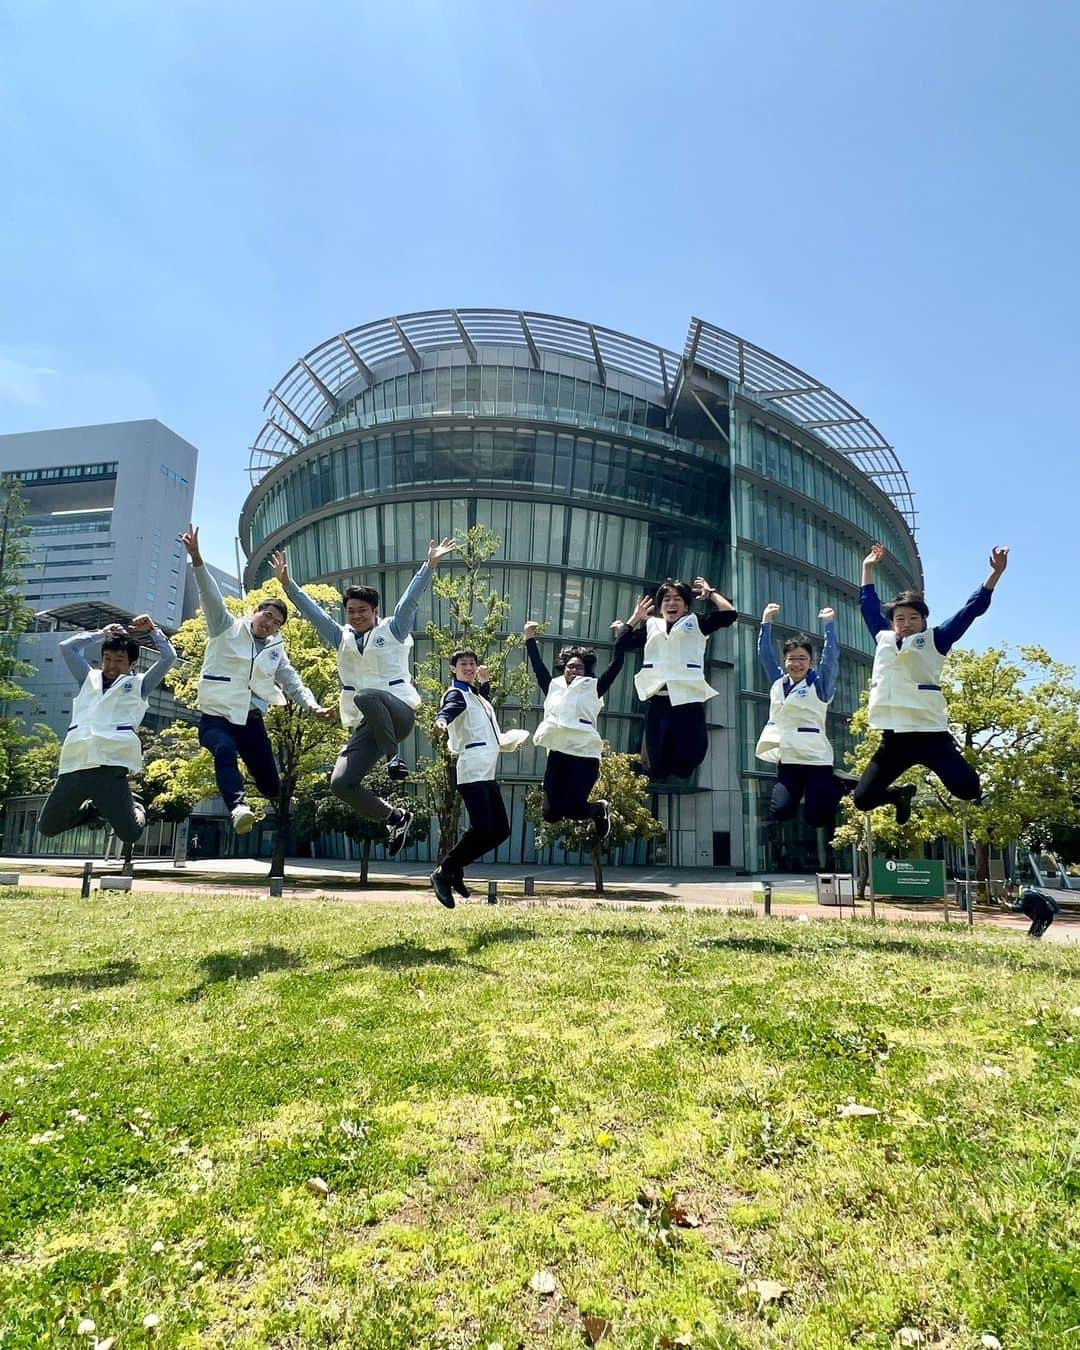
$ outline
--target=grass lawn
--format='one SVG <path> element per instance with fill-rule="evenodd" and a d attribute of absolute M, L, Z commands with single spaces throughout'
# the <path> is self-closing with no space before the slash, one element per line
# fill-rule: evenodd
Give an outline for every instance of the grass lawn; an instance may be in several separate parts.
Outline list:
<path fill-rule="evenodd" d="M 1080 953 L 954 928 L 727 919 L 714 914 L 466 906 L 451 914 L 430 903 L 360 906 L 217 896 L 96 895 L 0 891 L 0 1348 L 74 1345 L 440 1347 L 816 1347 L 916 1345 L 1024 1350 L 1080 1344 Z"/>

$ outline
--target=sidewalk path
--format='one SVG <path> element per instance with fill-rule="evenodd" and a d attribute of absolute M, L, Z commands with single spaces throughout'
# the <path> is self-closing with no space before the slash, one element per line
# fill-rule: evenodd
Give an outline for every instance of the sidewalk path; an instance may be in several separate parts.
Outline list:
<path fill-rule="evenodd" d="M 604 877 L 605 895 L 594 894 L 591 868 L 492 865 L 472 885 L 471 904 L 486 904 L 488 881 L 497 881 L 499 903 L 638 909 L 670 907 L 764 914 L 762 882 L 770 883 L 776 896 L 773 918 L 852 921 L 852 908 L 823 906 L 816 903 L 813 876 L 772 874 L 746 879 L 720 869 L 614 869 Z M 284 898 L 324 899 L 346 903 L 434 903 L 423 863 L 377 864 L 370 870 L 368 885 L 359 889 L 360 863 L 287 859 Z M 213 859 L 176 868 L 169 859 L 136 860 L 134 893 L 268 893 L 268 862 L 264 859 Z M 0 871 L 18 872 L 21 886 L 60 889 L 80 887 L 83 861 L 57 858 L 0 858 Z M 941 903 L 906 906 L 877 901 L 876 917 L 892 921 L 941 922 L 944 913 Z M 978 926 L 1024 934 L 1029 923 L 1025 917 L 991 907 L 975 909 Z M 1080 944 L 1080 913 L 1061 914 L 1045 936 L 1056 943 Z M 121 865 L 94 860 L 94 891 L 101 876 L 118 873 Z M 966 916 L 950 905 L 949 922 L 966 926 Z M 522 885 L 528 875 L 535 879 L 535 896 L 525 898 Z M 860 902 L 854 916 L 869 919 L 869 902 Z"/>

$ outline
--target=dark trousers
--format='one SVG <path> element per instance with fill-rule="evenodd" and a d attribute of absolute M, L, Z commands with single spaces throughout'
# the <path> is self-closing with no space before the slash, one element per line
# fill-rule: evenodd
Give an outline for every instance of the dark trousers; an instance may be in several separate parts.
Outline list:
<path fill-rule="evenodd" d="M 386 691 L 365 691 L 355 696 L 355 702 L 363 717 L 362 723 L 355 728 L 333 767 L 330 781 L 331 791 L 355 809 L 361 817 L 385 822 L 393 809 L 375 793 L 363 785 L 363 780 L 376 764 L 397 752 L 397 747 L 412 731 L 415 721 L 415 711 Z"/>
<path fill-rule="evenodd" d="M 1039 892 L 1029 890 L 1022 895 L 1020 909 L 1031 921 L 1027 936 L 1039 939 L 1049 927 L 1060 909 L 1060 904 Z"/>
<path fill-rule="evenodd" d="M 976 772 L 963 757 L 949 732 L 898 732 L 887 730 L 882 733 L 881 743 L 855 788 L 853 799 L 858 810 L 865 812 L 885 804 L 896 805 L 899 790 L 891 786 L 895 780 L 914 765 L 922 765 L 935 773 L 950 794 L 964 801 L 973 801 L 980 795 L 980 782 Z"/>
<path fill-rule="evenodd" d="M 703 703 L 691 703 L 673 706 L 667 696 L 655 695 L 646 701 L 645 725 L 642 760 L 649 778 L 656 780 L 672 777 L 689 779 L 703 761 L 708 751 L 708 736 Z"/>
<path fill-rule="evenodd" d="M 600 760 L 551 750 L 548 755 L 542 786 L 542 816 L 545 821 L 551 823 L 564 819 L 600 819 L 604 812 L 598 804 L 588 802 L 588 797 L 599 776 Z"/>
<path fill-rule="evenodd" d="M 771 796 L 770 819 L 779 822 L 791 819 L 796 815 L 800 800 L 804 800 L 804 812 L 806 823 L 811 828 L 829 828 L 834 824 L 836 808 L 839 802 L 840 788 L 831 765 L 813 765 L 785 764 L 781 762 L 778 766 L 777 780 Z"/>
<path fill-rule="evenodd" d="M 248 770 L 259 792 L 268 799 L 275 800 L 280 793 L 281 783 L 263 716 L 259 711 L 251 709 L 244 725 L 237 725 L 218 715 L 202 714 L 199 725 L 199 743 L 210 752 L 213 758 L 216 783 L 226 806 L 230 811 L 244 800 L 244 785 L 238 766 L 238 758 Z"/>
<path fill-rule="evenodd" d="M 452 876 L 461 874 L 464 868 L 508 838 L 511 832 L 504 802 L 498 785 L 493 779 L 457 785 L 457 789 L 465 804 L 469 820 L 469 828 L 440 864 L 440 871 L 445 875 Z"/>
<path fill-rule="evenodd" d="M 141 835 L 145 825 L 145 815 L 142 808 L 134 805 L 128 778 L 128 770 L 120 766 L 101 766 L 66 773 L 59 775 L 42 809 L 37 822 L 37 832 L 46 838 L 52 837 L 73 826 L 83 803 L 89 799 L 119 839 L 126 843 L 134 843 Z"/>

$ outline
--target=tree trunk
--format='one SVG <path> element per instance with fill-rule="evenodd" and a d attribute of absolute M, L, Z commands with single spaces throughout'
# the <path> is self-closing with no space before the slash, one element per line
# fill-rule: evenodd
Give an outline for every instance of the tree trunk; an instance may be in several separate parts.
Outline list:
<path fill-rule="evenodd" d="M 975 864 L 975 880 L 981 884 L 989 881 L 989 845 L 985 842 L 977 840 L 974 842 Z"/>
<path fill-rule="evenodd" d="M 594 847 L 589 851 L 593 869 L 595 892 L 598 894 L 604 894 L 603 875 L 600 848 Z"/>
<path fill-rule="evenodd" d="M 368 882 L 368 876 L 369 864 L 372 842 L 371 837 L 366 837 L 362 840 L 361 849 L 361 868 L 360 881 L 362 886 L 366 886 Z"/>

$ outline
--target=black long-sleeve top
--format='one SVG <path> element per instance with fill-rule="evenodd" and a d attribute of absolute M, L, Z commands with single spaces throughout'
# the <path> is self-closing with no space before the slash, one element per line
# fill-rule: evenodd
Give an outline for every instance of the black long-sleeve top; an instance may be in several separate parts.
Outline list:
<path fill-rule="evenodd" d="M 696 615 L 702 635 L 707 637 L 717 631 L 731 626 L 739 618 L 736 610 L 720 610 L 715 608 L 708 613 Z M 616 643 L 616 651 L 622 648 L 624 652 L 644 649 L 647 636 L 647 625 L 643 623 L 635 628 L 625 628 Z M 672 622 L 667 622 L 668 633 L 674 625 Z"/>
<path fill-rule="evenodd" d="M 553 677 L 541 658 L 538 644 L 535 638 L 528 638 L 525 644 L 525 650 L 541 690 L 546 695 Z M 597 679 L 597 695 L 602 698 L 622 670 L 628 648 L 617 643 L 615 649 L 612 661 Z"/>

